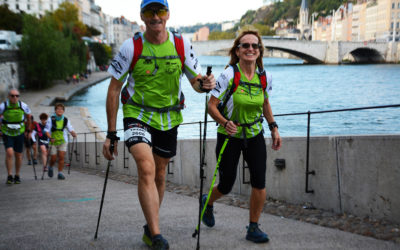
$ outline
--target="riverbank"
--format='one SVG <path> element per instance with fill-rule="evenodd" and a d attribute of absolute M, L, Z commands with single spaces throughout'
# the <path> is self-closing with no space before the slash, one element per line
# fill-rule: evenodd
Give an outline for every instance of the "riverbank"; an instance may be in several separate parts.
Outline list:
<path fill-rule="evenodd" d="M 54 111 L 54 103 L 58 101 L 62 102 L 68 100 L 77 93 L 101 81 L 110 77 L 109 73 L 105 72 L 93 72 L 88 78 L 83 80 L 78 83 L 68 83 L 64 81 L 57 81 L 53 87 L 42 90 L 29 90 L 21 91 L 21 101 L 22 101 L 28 104 L 32 111 L 35 121 L 39 121 L 39 115 L 44 112 L 51 115 Z M 79 107 L 66 107 L 65 115 L 71 122 L 76 132 L 81 133 L 101 131 L 101 130 L 91 118 L 91 116 L 87 108 L 83 106 Z M 105 139 L 104 134 L 100 133 L 98 135 L 98 139 Z M 107 89 L 104 90 L 106 93 Z"/>

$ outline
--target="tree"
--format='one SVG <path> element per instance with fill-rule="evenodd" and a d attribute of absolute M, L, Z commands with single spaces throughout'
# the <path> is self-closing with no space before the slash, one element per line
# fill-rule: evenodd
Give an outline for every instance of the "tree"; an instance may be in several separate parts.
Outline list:
<path fill-rule="evenodd" d="M 93 52 L 96 64 L 96 65 L 100 66 L 108 64 L 108 63 L 112 56 L 112 48 L 107 45 L 99 43 L 95 43 L 95 42 L 89 45 L 91 51 Z"/>
<path fill-rule="evenodd" d="M 78 35 L 79 38 L 83 36 L 86 32 L 86 25 L 83 24 L 79 19 L 78 13 L 78 9 L 72 4 L 68 2 L 63 2 L 63 3 L 59 5 L 59 7 L 53 14 L 53 16 L 57 24 L 59 30 L 63 30 L 66 26 L 72 27 L 74 33 Z"/>
<path fill-rule="evenodd" d="M 210 32 L 208 39 L 211 40 L 217 40 L 230 39 L 234 39 L 235 37 L 235 33 L 233 32 L 229 32 L 213 31 L 215 32 Z"/>
<path fill-rule="evenodd" d="M 88 36 L 89 37 L 101 35 L 101 32 L 95 28 L 91 26 L 87 26 L 86 24 L 86 31 L 85 36 Z"/>
<path fill-rule="evenodd" d="M 18 14 L 13 12 L 9 9 L 7 4 L 2 4 L 4 5 L 0 5 L 0 30 L 10 30 L 14 31 L 18 34 L 21 34 L 23 25 L 22 14 Z"/>
<path fill-rule="evenodd" d="M 20 50 L 23 61 L 24 68 L 27 75 L 26 79 L 27 79 L 26 87 L 28 88 L 41 89 L 50 86 L 53 80 L 66 78 L 68 74 L 64 69 L 68 64 L 68 58 L 70 58 L 71 47 L 68 40 L 64 36 L 62 32 L 56 29 L 57 24 L 55 20 L 50 18 L 47 18 L 40 20 L 30 15 L 25 15 L 23 19 L 24 26 L 23 29 L 23 36 L 20 47 Z"/>

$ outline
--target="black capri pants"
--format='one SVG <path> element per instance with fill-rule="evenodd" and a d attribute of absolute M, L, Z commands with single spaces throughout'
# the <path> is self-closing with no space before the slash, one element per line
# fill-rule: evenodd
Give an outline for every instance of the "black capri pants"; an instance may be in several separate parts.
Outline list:
<path fill-rule="evenodd" d="M 238 164 L 241 152 L 243 152 L 243 156 L 248 165 L 250 173 L 250 183 L 253 188 L 261 189 L 265 188 L 266 170 L 266 157 L 267 157 L 265 140 L 263 136 L 263 131 L 256 136 L 247 140 L 247 148 L 244 147 L 244 140 L 242 139 L 231 137 L 228 142 L 221 158 L 219 169 L 219 178 L 218 191 L 225 195 L 231 191 L 236 178 Z M 218 132 L 217 137 L 216 154 L 217 160 L 223 144 L 227 136 Z"/>

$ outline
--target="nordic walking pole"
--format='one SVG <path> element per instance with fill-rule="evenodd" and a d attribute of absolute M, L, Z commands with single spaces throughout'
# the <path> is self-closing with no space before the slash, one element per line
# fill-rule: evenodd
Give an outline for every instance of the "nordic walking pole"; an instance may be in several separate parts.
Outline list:
<path fill-rule="evenodd" d="M 192 235 L 192 237 L 196 237 L 197 234 L 197 249 L 199 249 L 200 245 L 200 226 L 201 220 L 200 216 L 201 212 L 201 203 L 203 192 L 202 194 L 204 178 L 205 153 L 206 147 L 206 136 L 207 128 L 208 108 L 208 98 L 209 98 L 208 94 L 210 90 L 204 90 L 206 93 L 205 106 L 204 125 L 204 129 L 202 147 L 203 145 L 202 152 L 202 156 L 200 166 L 200 189 L 199 206 L 199 210 L 198 225 L 195 231 Z M 211 75 L 212 70 L 212 66 L 207 66 L 207 76 Z M 200 87 L 203 91 L 202 86 L 202 81 L 200 81 Z"/>
<path fill-rule="evenodd" d="M 74 137 L 73 140 L 70 154 L 69 155 L 69 159 L 68 170 L 68 174 L 70 174 L 70 169 L 72 161 L 72 157 L 74 148 L 74 143 L 76 139 L 76 137 Z"/>
<path fill-rule="evenodd" d="M 210 187 L 207 197 L 206 201 L 200 213 L 199 218 L 200 222 L 202 220 L 204 213 L 208 204 L 208 202 L 212 193 L 212 192 L 216 178 L 218 171 L 219 166 L 222 155 L 228 142 L 230 137 L 227 137 L 224 142 L 220 151 L 219 154 L 216 166 L 214 172 L 212 181 Z M 199 222 L 192 236 L 192 237 L 196 237 L 196 234 L 200 235 L 200 224 Z M 197 249 L 201 249 L 199 247 L 199 239 L 198 242 Z"/>
<path fill-rule="evenodd" d="M 49 149 L 47 151 L 47 156 L 46 163 L 44 167 L 42 172 L 42 176 L 41 180 L 44 180 L 44 173 L 45 173 L 44 169 L 47 168 L 48 164 L 50 160 L 52 145 L 50 145 Z"/>
<path fill-rule="evenodd" d="M 33 145 L 31 143 L 30 146 L 30 153 L 32 161 L 33 170 L 34 172 L 35 180 L 37 180 L 36 170 L 35 168 L 35 164 L 33 158 L 34 160 L 33 155 L 33 148 L 32 150 Z"/>
<path fill-rule="evenodd" d="M 96 230 L 95 234 L 94 239 L 97 239 L 98 229 L 99 227 L 102 210 L 105 194 L 107 183 L 108 175 L 112 160 L 109 160 L 108 163 L 106 171 L 106 174 L 103 188 L 102 197 L 100 206 L 98 218 Z M 114 134 L 114 138 L 110 140 L 110 151 L 112 155 L 114 152 L 114 144 L 116 140 L 117 142 L 120 138 L 115 135 Z"/>

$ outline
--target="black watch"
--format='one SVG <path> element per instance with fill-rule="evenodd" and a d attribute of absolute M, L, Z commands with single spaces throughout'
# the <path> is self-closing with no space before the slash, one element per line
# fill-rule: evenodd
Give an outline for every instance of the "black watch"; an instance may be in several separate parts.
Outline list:
<path fill-rule="evenodd" d="M 278 127 L 278 126 L 276 122 L 275 121 L 268 124 L 270 132 L 271 131 L 276 127 L 277 129 Z"/>

